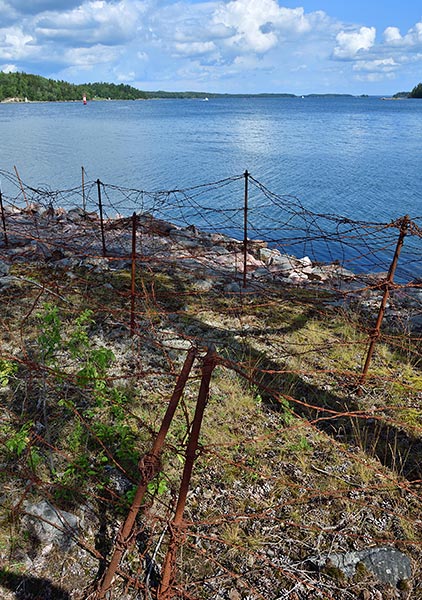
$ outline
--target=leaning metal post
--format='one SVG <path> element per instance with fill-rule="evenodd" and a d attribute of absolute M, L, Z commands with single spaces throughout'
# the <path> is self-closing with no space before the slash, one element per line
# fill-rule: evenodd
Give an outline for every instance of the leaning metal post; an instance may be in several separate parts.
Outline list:
<path fill-rule="evenodd" d="M 132 219 L 132 243 L 131 266 L 131 309 L 130 330 L 130 334 L 133 338 L 135 331 L 135 310 L 136 288 L 136 240 L 137 218 L 136 212 L 133 212 Z"/>
<path fill-rule="evenodd" d="M 16 166 L 14 166 L 14 168 L 19 184 L 27 207 L 29 207 L 28 199 L 27 198 L 23 184 L 19 174 L 18 170 Z"/>
<path fill-rule="evenodd" d="M 82 200 L 83 210 L 84 212 L 86 211 L 86 207 L 85 188 L 85 170 L 83 166 L 81 167 L 82 177 Z"/>
<path fill-rule="evenodd" d="M 162 572 L 162 577 L 158 593 L 158 600 L 170 600 L 172 592 L 172 582 L 174 578 L 176 555 L 178 548 L 178 533 L 181 529 L 188 491 L 197 450 L 199 438 L 204 412 L 208 399 L 210 382 L 212 373 L 218 362 L 218 357 L 213 347 L 211 347 L 206 356 L 203 363 L 201 381 L 194 418 L 186 452 L 185 464 L 174 518 L 172 522 L 169 526 L 171 534 L 169 545 Z"/>
<path fill-rule="evenodd" d="M 247 272 L 247 262 L 248 240 L 248 188 L 249 174 L 247 169 L 244 174 L 245 183 L 244 190 L 244 229 L 243 252 L 243 287 L 245 288 L 247 284 L 246 278 Z"/>
<path fill-rule="evenodd" d="M 2 223 L 3 226 L 4 238 L 5 245 L 7 248 L 8 244 L 8 240 L 6 223 L 4 207 L 1 186 L 0 188 L 0 204 Z"/>
<path fill-rule="evenodd" d="M 165 438 L 189 376 L 197 352 L 196 348 L 191 348 L 188 353 L 181 372 L 178 378 L 159 431 L 152 448 L 149 454 L 144 455 L 139 464 L 141 474 L 141 478 L 130 509 L 125 521 L 117 535 L 113 553 L 108 567 L 104 574 L 97 591 L 96 596 L 97 600 L 102 600 L 110 589 L 112 582 L 131 537 L 136 518 L 139 512 L 147 486 L 159 470 L 160 464 L 160 455 Z"/>
<path fill-rule="evenodd" d="M 104 228 L 103 209 L 101 193 L 101 183 L 99 179 L 97 179 L 98 199 L 98 200 L 100 219 L 101 232 L 102 246 L 103 257 L 107 256 L 106 255 L 106 250 L 105 237 Z"/>
<path fill-rule="evenodd" d="M 376 344 L 380 335 L 380 331 L 388 299 L 390 295 L 390 291 L 394 282 L 394 277 L 398 261 L 404 241 L 404 239 L 408 231 L 410 220 L 409 216 L 407 215 L 400 220 L 400 231 L 393 259 L 388 272 L 387 278 L 384 284 L 384 292 L 375 326 L 371 335 L 371 340 L 362 374 L 359 383 L 362 386 L 366 379 Z M 362 394 L 362 387 L 359 388 L 358 393 Z"/>

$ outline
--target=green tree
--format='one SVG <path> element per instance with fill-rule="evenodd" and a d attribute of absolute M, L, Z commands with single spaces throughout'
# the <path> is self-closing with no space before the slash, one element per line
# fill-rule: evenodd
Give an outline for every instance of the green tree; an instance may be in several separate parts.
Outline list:
<path fill-rule="evenodd" d="M 410 98 L 422 98 L 422 83 L 417 84 L 410 93 Z"/>

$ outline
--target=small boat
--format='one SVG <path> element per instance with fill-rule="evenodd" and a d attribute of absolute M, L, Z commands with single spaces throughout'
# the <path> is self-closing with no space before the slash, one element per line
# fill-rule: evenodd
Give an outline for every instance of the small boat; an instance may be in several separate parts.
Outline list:
<path fill-rule="evenodd" d="M 83 96 L 83 104 L 86 105 L 87 105 L 87 99 L 85 93 Z"/>
<path fill-rule="evenodd" d="M 203 98 L 204 103 L 205 102 L 208 102 L 209 101 L 208 97 L 207 97 Z"/>

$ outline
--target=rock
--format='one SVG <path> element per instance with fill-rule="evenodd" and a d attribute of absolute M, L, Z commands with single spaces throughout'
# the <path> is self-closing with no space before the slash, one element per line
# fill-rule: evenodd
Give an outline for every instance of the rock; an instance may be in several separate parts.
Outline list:
<path fill-rule="evenodd" d="M 170 339 L 167 339 L 162 341 L 162 345 L 165 347 L 176 350 L 189 350 L 192 346 L 192 344 L 190 340 L 186 340 L 179 338 L 174 338 Z"/>
<path fill-rule="evenodd" d="M 322 281 L 327 281 L 329 277 L 329 275 L 324 267 L 323 267 L 315 266 L 317 267 L 313 267 L 309 273 L 307 272 L 309 279 L 313 280 Z"/>
<path fill-rule="evenodd" d="M 70 209 L 67 213 L 67 220 L 71 221 L 72 222 L 80 221 L 80 220 L 85 218 L 86 214 L 86 211 L 79 207 L 77 207 Z"/>
<path fill-rule="evenodd" d="M 305 274 L 300 272 L 294 271 L 292 272 L 291 272 L 287 278 L 287 282 L 295 285 L 299 285 L 303 283 L 308 280 L 308 276 Z"/>
<path fill-rule="evenodd" d="M 43 545 L 56 544 L 62 549 L 67 549 L 72 545 L 73 537 L 77 532 L 79 527 L 79 518 L 70 513 L 56 509 L 48 501 L 42 501 L 36 504 L 28 504 L 25 506 L 26 514 L 26 521 L 28 528 L 39 540 Z"/>
<path fill-rule="evenodd" d="M 10 266 L 6 263 L 4 261 L 0 260 L 0 277 L 4 277 L 8 275 L 10 271 Z"/>
<path fill-rule="evenodd" d="M 304 267 L 312 267 L 312 263 L 311 259 L 307 256 L 304 257 L 298 260 L 298 263 Z"/>
<path fill-rule="evenodd" d="M 213 281 L 211 280 L 201 280 L 203 279 L 195 281 L 195 282 L 192 287 L 195 291 L 202 292 L 209 292 L 213 287 Z"/>
<path fill-rule="evenodd" d="M 295 259 L 288 255 L 282 255 L 277 249 L 261 248 L 259 251 L 259 259 L 266 264 L 277 268 L 277 270 L 283 272 L 287 273 L 293 270 L 298 263 L 297 259 Z"/>
<path fill-rule="evenodd" d="M 410 560 L 405 554 L 393 548 L 383 547 L 375 547 L 360 551 L 326 554 L 316 557 L 309 558 L 310 562 L 320 569 L 324 568 L 328 563 L 343 573 L 345 577 L 350 578 L 354 576 L 356 572 L 356 567 L 360 562 L 383 583 L 396 586 L 401 582 L 411 578 L 412 574 Z"/>
<path fill-rule="evenodd" d="M 14 279 L 14 277 L 12 276 L 2 276 L 4 277 L 0 277 L 0 290 L 5 290 L 9 288 L 13 285 Z"/>
<path fill-rule="evenodd" d="M 159 235 L 168 236 L 170 232 L 178 229 L 175 225 L 169 222 L 159 219 L 154 218 L 152 215 L 146 213 L 139 216 L 139 222 L 143 230 L 150 234 L 155 234 Z"/>
<path fill-rule="evenodd" d="M 392 548 L 375 548 L 369 550 L 367 555 L 360 561 L 365 565 L 367 569 L 375 574 L 381 582 L 396 586 L 401 581 L 410 579 L 412 575 L 410 560 L 406 555 L 399 551 Z"/>

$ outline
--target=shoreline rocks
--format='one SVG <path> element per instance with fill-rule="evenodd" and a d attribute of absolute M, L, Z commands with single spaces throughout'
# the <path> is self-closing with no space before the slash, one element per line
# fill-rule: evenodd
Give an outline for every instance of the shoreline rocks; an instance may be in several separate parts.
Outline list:
<path fill-rule="evenodd" d="M 298 257 L 284 253 L 262 240 L 249 240 L 246 255 L 241 241 L 221 233 L 204 232 L 193 225 L 181 227 L 147 213 L 142 213 L 137 216 L 137 260 L 140 265 L 159 265 L 159 269 L 170 273 L 183 272 L 191 279 L 196 290 L 206 292 L 217 287 L 231 292 L 244 289 L 239 283 L 245 276 L 248 289 L 262 290 L 262 286 L 278 286 L 315 287 L 341 296 L 340 300 L 358 304 L 360 309 L 372 316 L 379 308 L 387 273 L 357 274 L 336 262 L 326 264 L 311 260 L 310 256 Z M 64 268 L 86 267 L 97 271 L 130 267 L 132 236 L 132 218 L 119 216 L 104 221 L 104 239 L 106 254 L 104 258 L 99 215 L 95 212 L 88 212 L 79 207 L 68 209 L 48 207 L 30 203 L 25 209 L 6 204 L 5 213 L 8 241 L 6 247 L 4 236 L 0 232 L 0 286 L 5 287 L 8 283 L 10 264 L 16 262 L 41 262 Z M 391 290 L 391 313 L 387 317 L 393 323 L 404 316 L 412 328 L 422 329 L 421 307 L 422 303 L 421 283 L 416 280 L 404 290 L 399 286 Z"/>

